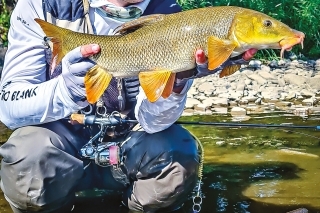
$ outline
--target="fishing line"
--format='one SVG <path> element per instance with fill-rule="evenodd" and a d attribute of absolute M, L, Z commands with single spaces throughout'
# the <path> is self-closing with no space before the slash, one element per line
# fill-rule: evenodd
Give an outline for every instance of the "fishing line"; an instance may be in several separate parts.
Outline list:
<path fill-rule="evenodd" d="M 237 127 L 242 128 L 240 127 L 255 128 L 260 128 L 267 129 L 269 128 L 273 130 L 281 130 L 286 132 L 290 132 L 306 136 L 320 140 L 320 138 L 306 133 L 290 130 L 293 129 L 307 129 L 320 130 L 320 126 L 310 126 L 290 125 L 284 125 L 264 124 L 248 124 L 234 123 L 230 123 L 210 122 L 205 122 L 185 121 L 177 121 L 176 124 L 189 125 L 202 125 L 209 126 L 228 127 Z"/>

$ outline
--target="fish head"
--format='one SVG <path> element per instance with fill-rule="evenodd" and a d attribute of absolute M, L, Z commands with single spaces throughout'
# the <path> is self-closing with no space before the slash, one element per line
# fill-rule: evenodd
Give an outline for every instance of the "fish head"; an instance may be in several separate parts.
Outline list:
<path fill-rule="evenodd" d="M 240 45 L 244 51 L 251 48 L 262 49 L 281 49 L 281 57 L 282 59 L 285 50 L 290 51 L 294 45 L 299 44 L 303 47 L 303 43 L 305 36 L 305 34 L 299 31 L 295 30 L 291 28 L 285 24 L 265 14 L 255 11 L 249 10 L 240 13 L 235 16 L 235 22 L 233 34 Z"/>

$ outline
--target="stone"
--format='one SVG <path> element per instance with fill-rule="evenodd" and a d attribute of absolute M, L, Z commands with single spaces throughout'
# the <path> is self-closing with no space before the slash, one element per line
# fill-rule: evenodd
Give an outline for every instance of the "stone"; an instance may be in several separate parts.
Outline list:
<path fill-rule="evenodd" d="M 234 107 L 230 110 L 232 111 L 230 112 L 232 116 L 245 116 L 247 114 L 246 109 L 245 109 L 241 107 Z"/>
<path fill-rule="evenodd" d="M 209 109 L 213 104 L 215 100 L 215 98 L 211 97 L 208 98 L 202 101 L 202 104 L 206 105 Z"/>
<path fill-rule="evenodd" d="M 294 74 L 285 74 L 284 77 L 285 82 L 292 85 L 292 84 L 295 85 L 301 85 L 305 83 L 306 83 L 307 79 L 305 77 L 296 75 Z"/>
<path fill-rule="evenodd" d="M 256 104 L 260 105 L 262 100 L 261 98 L 257 98 L 256 102 L 255 100 L 255 104 Z"/>
<path fill-rule="evenodd" d="M 305 99 L 302 101 L 302 105 L 305 106 L 309 106 L 309 107 L 314 105 L 315 101 L 315 99 L 313 98 L 308 98 L 310 99 Z"/>
<path fill-rule="evenodd" d="M 307 97 L 311 97 L 315 95 L 314 93 L 306 89 L 302 89 L 301 91 L 301 95 Z"/>
<path fill-rule="evenodd" d="M 224 141 L 218 141 L 217 140 L 216 145 L 221 146 L 227 145 L 226 144 L 226 142 Z"/>
<path fill-rule="evenodd" d="M 204 93 L 206 91 L 214 91 L 215 89 L 213 84 L 209 82 L 205 82 L 201 83 L 198 87 L 198 91 L 202 93 Z"/>
<path fill-rule="evenodd" d="M 218 114 L 227 114 L 228 112 L 228 108 L 222 107 L 215 107 L 210 109 L 212 110 L 212 111 Z"/>
<path fill-rule="evenodd" d="M 191 98 L 187 99 L 185 107 L 185 109 L 194 109 L 195 106 L 201 104 L 201 102 L 199 100 Z"/>
<path fill-rule="evenodd" d="M 271 73 L 269 69 L 269 71 L 261 70 L 263 71 L 259 71 L 258 74 L 263 78 L 267 80 L 275 80 L 277 79 L 277 75 L 273 73 Z"/>
<path fill-rule="evenodd" d="M 320 114 L 320 107 L 311 107 L 308 109 L 308 113 L 311 114 Z"/>
<path fill-rule="evenodd" d="M 283 87 L 287 84 L 286 83 L 283 77 L 279 76 L 278 77 L 278 82 L 279 86 Z"/>
<path fill-rule="evenodd" d="M 248 97 L 244 97 L 240 100 L 247 100 L 247 103 L 252 102 L 254 102 L 259 98 L 255 96 L 246 96 Z"/>
<path fill-rule="evenodd" d="M 296 98 L 296 92 L 289 92 L 287 96 L 286 95 L 285 100 L 291 100 L 295 98 Z"/>
<path fill-rule="evenodd" d="M 216 106 L 220 106 L 227 107 L 228 105 L 228 98 L 213 98 L 213 105 Z"/>
<path fill-rule="evenodd" d="M 258 74 L 254 74 L 250 75 L 247 77 L 253 81 L 256 81 L 258 84 L 263 85 L 268 82 L 267 81 L 267 80 L 262 77 Z"/>
<path fill-rule="evenodd" d="M 319 76 L 312 78 L 308 79 L 306 83 L 308 85 L 310 86 L 308 87 L 318 90 L 320 90 L 320 74 Z"/>
<path fill-rule="evenodd" d="M 291 102 L 283 101 L 279 101 L 281 102 L 277 102 L 276 101 L 275 106 L 282 107 L 288 107 L 292 105 L 292 103 Z"/>
<path fill-rule="evenodd" d="M 207 111 L 205 110 L 210 108 L 204 104 L 200 103 L 202 104 L 198 104 L 194 106 L 194 110 L 199 111 L 204 111 L 202 112 Z"/>
<path fill-rule="evenodd" d="M 182 116 L 190 116 L 194 115 L 194 110 L 192 109 L 185 109 L 182 114 Z"/>

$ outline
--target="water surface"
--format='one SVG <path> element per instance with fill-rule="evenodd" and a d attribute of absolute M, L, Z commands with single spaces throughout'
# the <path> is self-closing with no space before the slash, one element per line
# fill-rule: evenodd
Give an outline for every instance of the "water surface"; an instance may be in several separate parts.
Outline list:
<path fill-rule="evenodd" d="M 203 202 L 201 212 L 206 213 L 220 212 L 227 213 L 285 213 L 300 208 L 306 208 L 311 213 L 320 212 L 320 146 L 320 131 L 313 129 L 298 129 L 258 128 L 223 127 L 213 126 L 184 125 L 187 129 L 191 130 L 202 142 L 205 152 L 205 162 L 202 188 Z M 78 201 L 73 212 L 80 213 L 128 213 L 127 209 L 121 205 L 120 196 L 111 195 L 104 191 L 94 190 L 90 192 L 79 193 Z M 307 117 L 301 117 L 283 113 L 252 115 L 249 121 L 236 122 L 243 123 L 276 124 L 285 124 L 315 126 L 319 124 L 320 116 L 315 115 Z M 180 119 L 184 121 L 227 122 L 234 122 L 233 118 L 229 116 L 193 116 Z M 0 212 L 11 212 L 11 211 L 1 192 L 0 197 Z M 179 212 L 187 213 L 192 212 L 192 195 L 190 195 L 189 200 Z M 1 127 L 0 141 L 4 141 L 10 132 Z"/>

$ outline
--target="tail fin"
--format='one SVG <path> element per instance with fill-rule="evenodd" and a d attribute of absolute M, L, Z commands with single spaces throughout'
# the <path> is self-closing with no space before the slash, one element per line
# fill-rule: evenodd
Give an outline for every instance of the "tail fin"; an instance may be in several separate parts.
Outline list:
<path fill-rule="evenodd" d="M 67 32 L 69 32 L 69 30 L 56 26 L 45 21 L 37 18 L 36 17 L 35 21 L 39 24 L 46 35 L 50 40 L 53 44 L 53 47 L 52 60 L 55 60 L 54 64 L 58 65 L 61 61 L 65 54 L 62 48 L 63 44 L 64 37 Z"/>

